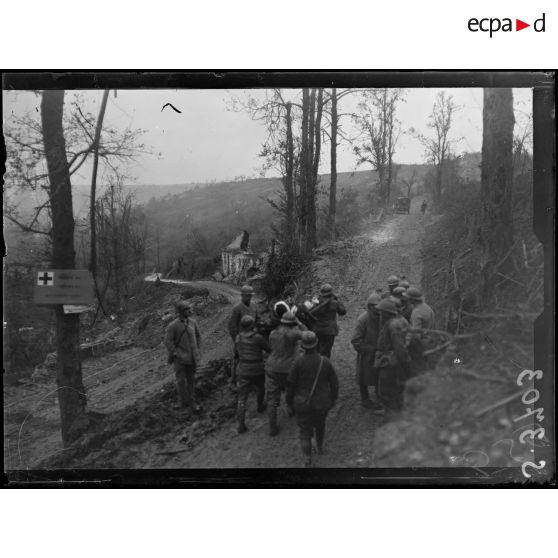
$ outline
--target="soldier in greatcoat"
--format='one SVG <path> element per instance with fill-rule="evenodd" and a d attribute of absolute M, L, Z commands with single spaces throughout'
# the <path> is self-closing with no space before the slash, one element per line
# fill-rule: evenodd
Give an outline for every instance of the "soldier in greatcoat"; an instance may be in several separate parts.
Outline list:
<path fill-rule="evenodd" d="M 305 353 L 296 360 L 288 377 L 287 402 L 295 411 L 300 434 L 301 449 L 305 459 L 305 466 L 312 466 L 312 438 L 315 433 L 318 454 L 324 453 L 324 440 L 327 414 L 334 405 L 338 397 L 339 384 L 335 370 L 328 358 L 321 355 L 317 352 L 318 340 L 314 332 L 307 331 L 302 334 L 301 345 Z"/>
<path fill-rule="evenodd" d="M 280 325 L 270 333 L 269 342 L 271 353 L 264 364 L 268 383 L 267 398 L 269 425 L 269 436 L 276 436 L 279 432 L 279 427 L 277 421 L 277 410 L 280 405 L 281 393 L 286 390 L 288 375 L 291 370 L 295 360 L 300 354 L 300 342 L 304 326 L 299 323 L 293 313 L 289 311 L 283 314 Z"/>
<path fill-rule="evenodd" d="M 269 353 L 270 349 L 264 336 L 254 330 L 255 320 L 249 315 L 244 315 L 240 321 L 241 331 L 237 336 L 235 342 L 235 357 L 238 362 L 236 371 L 237 379 L 237 391 L 238 395 L 237 410 L 238 433 L 241 434 L 247 431 L 245 421 L 247 398 L 252 390 L 256 390 L 257 400 L 257 412 L 262 413 L 266 407 L 264 400 L 265 396 L 265 381 L 264 358 L 265 353 Z"/>
<path fill-rule="evenodd" d="M 411 372 L 413 376 L 427 370 L 427 360 L 423 355 L 425 348 L 424 346 L 425 330 L 434 329 L 434 313 L 431 307 L 424 302 L 424 298 L 422 292 L 418 289 L 414 287 L 410 287 L 405 294 L 410 310 L 410 316 L 409 321 L 410 327 L 410 331 L 407 337 L 407 346 L 411 361 Z"/>
<path fill-rule="evenodd" d="M 339 327 L 337 323 L 337 315 L 344 316 L 347 312 L 345 307 L 334 293 L 333 287 L 329 284 L 324 284 L 320 290 L 320 295 L 318 305 L 309 312 L 316 319 L 312 329 L 317 335 L 319 342 L 319 353 L 324 356 L 331 358 L 331 353 L 335 338 L 339 332 Z"/>
<path fill-rule="evenodd" d="M 369 387 L 373 385 L 375 392 L 377 388 L 378 372 L 374 365 L 374 359 L 378 340 L 380 315 L 376 308 L 382 299 L 378 293 L 372 293 L 367 300 L 367 310 L 358 317 L 356 326 L 351 339 L 351 343 L 357 352 L 356 369 L 356 381 L 359 386 L 362 406 L 373 409 L 374 405 L 370 398 Z"/>
<path fill-rule="evenodd" d="M 234 343 L 237 336 L 241 329 L 240 326 L 240 321 L 243 316 L 248 315 L 252 316 L 257 324 L 259 320 L 259 313 L 256 305 L 252 300 L 254 293 L 254 289 L 249 285 L 244 285 L 241 289 L 241 301 L 233 307 L 228 324 L 229 333 Z"/>
<path fill-rule="evenodd" d="M 176 306 L 178 316 L 167 328 L 164 342 L 168 352 L 168 362 L 174 366 L 179 403 L 176 408 L 191 406 L 194 412 L 199 412 L 202 408 L 196 403 L 194 388 L 196 369 L 200 359 L 201 335 L 197 323 L 191 318 L 192 312 L 192 304 L 182 299 Z"/>
<path fill-rule="evenodd" d="M 388 299 L 380 301 L 377 307 L 381 316 L 380 324 L 381 326 L 375 358 L 375 365 L 378 370 L 378 398 L 386 411 L 391 412 L 398 411 L 402 408 L 404 384 L 409 376 L 409 356 L 407 352 L 405 341 L 409 326 L 408 321 L 398 313 L 395 303 Z"/>

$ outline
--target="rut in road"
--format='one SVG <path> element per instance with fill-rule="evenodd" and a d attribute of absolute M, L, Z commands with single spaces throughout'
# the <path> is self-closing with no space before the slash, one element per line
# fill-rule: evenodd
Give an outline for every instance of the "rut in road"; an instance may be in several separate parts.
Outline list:
<path fill-rule="evenodd" d="M 326 455 L 314 457 L 316 467 L 374 467 L 373 437 L 381 419 L 371 411 L 361 407 L 359 391 L 355 381 L 355 353 L 349 341 L 358 315 L 365 310 L 366 297 L 377 288 L 386 288 L 386 279 L 391 273 L 403 274 L 415 285 L 420 286 L 421 264 L 419 257 L 423 223 L 420 214 L 390 216 L 383 224 L 370 224 L 367 233 L 333 246 L 326 259 L 316 263 L 315 272 L 317 282 L 330 282 L 347 308 L 347 315 L 339 319 L 340 331 L 333 350 L 332 361 L 338 373 L 340 385 L 340 394 L 336 407 L 329 413 L 326 435 Z M 278 415 L 281 431 L 277 437 L 271 438 L 268 434 L 267 414 L 256 414 L 254 396 L 249 401 L 247 416 L 248 433 L 237 435 L 235 421 L 230 421 L 218 430 L 210 434 L 190 451 L 175 455 L 155 465 L 159 467 L 192 468 L 250 468 L 301 467 L 303 462 L 298 443 L 298 430 L 295 418 L 287 416 L 284 399 Z"/>

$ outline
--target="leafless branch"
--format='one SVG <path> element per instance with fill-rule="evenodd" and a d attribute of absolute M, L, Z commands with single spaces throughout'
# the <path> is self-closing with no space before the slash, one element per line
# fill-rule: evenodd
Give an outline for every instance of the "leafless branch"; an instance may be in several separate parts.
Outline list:
<path fill-rule="evenodd" d="M 51 233 L 48 231 L 40 230 L 24 224 L 17 220 L 14 216 L 9 214 L 3 215 L 9 220 L 21 228 L 22 231 L 38 234 L 44 235 L 50 237 Z"/>

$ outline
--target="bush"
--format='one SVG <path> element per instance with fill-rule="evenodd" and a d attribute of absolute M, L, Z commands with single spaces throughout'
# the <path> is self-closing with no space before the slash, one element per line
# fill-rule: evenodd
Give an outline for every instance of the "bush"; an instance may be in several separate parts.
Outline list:
<path fill-rule="evenodd" d="M 269 300 L 278 297 L 289 285 L 293 283 L 302 272 L 306 269 L 308 262 L 294 247 L 284 247 L 279 254 L 271 255 L 268 259 L 265 266 L 265 274 L 261 283 L 262 289 Z"/>

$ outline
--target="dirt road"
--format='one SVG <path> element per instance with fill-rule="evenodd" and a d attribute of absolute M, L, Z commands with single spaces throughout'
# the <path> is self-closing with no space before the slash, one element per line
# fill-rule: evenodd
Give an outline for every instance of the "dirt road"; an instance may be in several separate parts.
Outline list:
<path fill-rule="evenodd" d="M 107 415 L 134 405 L 139 399 L 157 395 L 172 378 L 172 373 L 166 362 L 166 349 L 156 340 L 154 347 L 149 349 L 137 346 L 85 360 L 82 364 L 83 379 L 87 395 L 88 411 Z M 54 377 L 37 385 L 30 382 L 24 387 L 4 386 L 4 452 L 6 469 L 22 469 L 33 468 L 41 461 L 62 451 L 56 384 Z M 229 303 L 218 307 L 212 315 L 198 319 L 201 328 L 204 332 L 205 341 L 203 363 L 225 356 L 229 340 L 225 330 L 230 311 L 230 305 L 238 299 L 239 290 L 234 286 L 207 281 L 193 283 L 175 280 L 162 281 L 178 285 L 189 284 L 207 287 L 211 293 L 225 296 Z M 142 447 L 137 459 L 150 461 L 151 450 Z M 128 466 L 132 468 L 145 466 L 141 463 L 131 462 Z"/>
<path fill-rule="evenodd" d="M 266 414 L 257 415 L 253 397 L 249 402 L 246 434 L 237 435 L 234 417 L 234 394 L 230 386 L 223 386 L 212 392 L 204 402 L 204 411 L 200 417 L 175 415 L 163 434 L 150 439 L 143 439 L 134 433 L 133 422 L 144 420 L 142 408 L 137 402 L 160 398 L 173 379 L 172 371 L 165 362 L 165 351 L 160 343 L 149 349 L 135 347 L 84 361 L 83 368 L 89 410 L 108 416 L 126 409 L 133 409 L 131 430 L 115 440 L 109 458 L 101 453 L 90 455 L 71 466 L 144 468 L 246 468 L 301 467 L 302 461 L 298 445 L 298 430 L 294 418 L 288 418 L 284 403 L 279 411 L 280 433 L 276 438 L 269 438 Z M 350 343 L 352 330 L 370 292 L 379 287 L 386 288 L 385 279 L 393 273 L 405 275 L 412 283 L 419 284 L 422 268 L 418 257 L 423 226 L 418 208 L 413 208 L 411 214 L 389 216 L 380 224 L 370 222 L 362 235 L 327 247 L 323 259 L 314 262 L 315 285 L 327 281 L 334 285 L 339 297 L 346 305 L 349 314 L 339 320 L 341 330 L 331 355 L 340 379 L 340 395 L 336 406 L 329 415 L 326 437 L 327 454 L 314 459 L 316 467 L 374 467 L 373 437 L 379 421 L 378 416 L 360 406 L 358 387 L 354 380 L 355 353 Z M 5 457 L 7 469 L 33 468 L 45 458 L 62 452 L 55 384 L 53 379 L 44 385 L 5 389 Z M 231 306 L 238 300 L 238 289 L 230 285 L 208 281 L 195 283 L 209 289 L 211 293 L 225 296 L 227 300 L 209 314 L 198 319 L 204 338 L 203 362 L 231 356 L 231 341 L 225 329 Z M 183 442 L 187 439 L 196 441 L 188 445 Z M 184 282 L 172 280 L 178 286 Z"/>
<path fill-rule="evenodd" d="M 416 209 L 414 214 L 389 216 L 381 225 L 370 223 L 366 233 L 333 249 L 322 262 L 316 262 L 315 271 L 321 282 L 326 280 L 335 286 L 341 300 L 346 303 L 348 314 L 339 320 L 340 334 L 335 343 L 332 359 L 338 372 L 340 383 L 340 395 L 336 407 L 330 412 L 326 436 L 327 455 L 315 457 L 315 467 L 374 467 L 373 437 L 379 421 L 378 416 L 360 406 L 359 392 L 355 380 L 355 353 L 349 341 L 358 315 L 364 310 L 366 299 L 373 290 L 380 287 L 386 288 L 385 281 L 392 273 L 402 273 L 416 285 L 420 282 L 421 268 L 418 256 L 423 228 L 421 218 Z M 268 436 L 267 415 L 257 415 L 253 397 L 249 404 L 247 416 L 248 433 L 237 435 L 234 420 L 212 434 L 192 450 L 158 462 L 156 466 L 181 468 L 260 467 L 301 467 L 302 461 L 298 444 L 298 430 L 294 418 L 288 418 L 284 401 L 279 413 L 280 433 L 275 439 Z"/>

